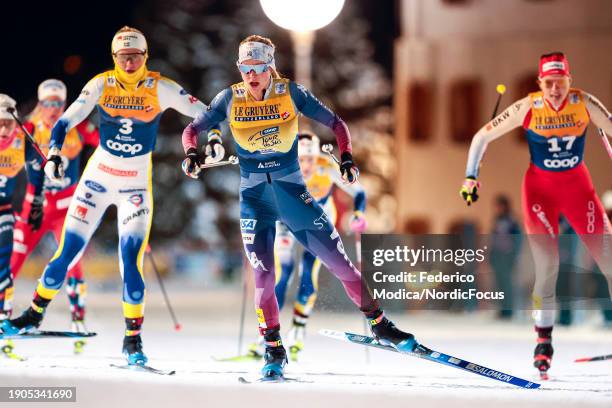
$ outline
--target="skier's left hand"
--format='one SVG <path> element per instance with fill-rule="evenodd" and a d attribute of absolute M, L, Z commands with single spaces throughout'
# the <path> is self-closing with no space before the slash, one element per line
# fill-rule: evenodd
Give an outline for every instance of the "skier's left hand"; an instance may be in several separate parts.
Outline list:
<path fill-rule="evenodd" d="M 216 163 L 223 160 L 225 154 L 225 150 L 222 144 L 221 138 L 218 132 L 210 131 L 208 135 L 208 143 L 205 148 L 205 153 L 206 157 L 205 159 L 205 163 L 208 164 Z"/>
<path fill-rule="evenodd" d="M 43 210 L 44 196 L 34 196 L 33 201 L 32 201 L 28 218 L 28 223 L 32 231 L 36 231 L 40 229 L 42 224 L 43 216 Z"/>
<path fill-rule="evenodd" d="M 352 184 L 357 181 L 359 175 L 359 171 L 356 165 L 353 160 L 352 154 L 349 152 L 343 152 L 341 155 L 340 172 L 343 179 L 346 183 Z"/>
<path fill-rule="evenodd" d="M 353 233 L 362 233 L 366 230 L 367 226 L 367 221 L 364 215 L 361 211 L 355 211 L 351 219 L 350 224 L 350 228 Z"/>

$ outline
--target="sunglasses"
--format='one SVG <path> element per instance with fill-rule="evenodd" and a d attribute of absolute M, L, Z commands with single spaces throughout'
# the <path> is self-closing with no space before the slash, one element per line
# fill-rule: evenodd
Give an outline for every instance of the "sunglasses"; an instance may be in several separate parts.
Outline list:
<path fill-rule="evenodd" d="M 41 106 L 42 106 L 45 108 L 61 108 L 63 105 L 64 107 L 64 102 L 55 100 L 51 101 L 47 100 L 42 100 L 44 101 L 40 101 Z"/>
<path fill-rule="evenodd" d="M 237 64 L 239 71 L 245 74 L 247 74 L 252 71 L 254 70 L 255 74 L 260 74 L 268 70 L 269 66 L 269 65 L 264 63 L 264 64 L 249 65 L 245 64 Z"/>
<path fill-rule="evenodd" d="M 139 61 L 144 58 L 145 53 L 131 53 L 129 54 L 114 54 L 114 55 L 118 62 L 124 63 L 129 61 L 136 62 L 134 61 Z"/>

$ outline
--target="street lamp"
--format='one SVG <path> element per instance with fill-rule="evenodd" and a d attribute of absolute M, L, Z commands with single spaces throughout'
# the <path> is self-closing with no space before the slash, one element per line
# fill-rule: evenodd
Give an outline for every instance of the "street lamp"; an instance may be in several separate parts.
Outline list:
<path fill-rule="evenodd" d="M 308 89 L 311 85 L 311 63 L 312 50 L 316 31 L 332 22 L 342 10 L 345 0 L 260 0 L 262 8 L 267 17 L 280 27 L 290 30 L 294 49 L 295 81 L 303 85 Z"/>

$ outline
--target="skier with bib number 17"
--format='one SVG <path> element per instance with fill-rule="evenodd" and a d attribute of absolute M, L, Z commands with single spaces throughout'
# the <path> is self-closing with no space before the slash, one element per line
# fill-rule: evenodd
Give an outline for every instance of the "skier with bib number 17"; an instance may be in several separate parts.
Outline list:
<path fill-rule="evenodd" d="M 555 316 L 555 291 L 559 265 L 558 239 L 560 213 L 564 216 L 584 242 L 606 278 L 609 290 L 612 295 L 612 227 L 593 186 L 589 172 L 583 161 L 583 157 L 587 127 L 590 121 L 612 136 L 612 116 L 597 98 L 581 90 L 570 87 L 572 81 L 568 61 L 563 53 L 555 52 L 540 57 L 538 83 L 541 90 L 515 102 L 511 106 L 480 129 L 474 137 L 469 150 L 465 180 L 460 190 L 461 197 L 469 204 L 478 200 L 480 184 L 477 180 L 479 167 L 488 143 L 522 125 L 529 146 L 531 161 L 524 178 L 522 190 L 522 209 L 527 234 L 535 262 L 535 281 L 533 293 L 533 314 L 537 336 L 537 345 L 534 352 L 534 366 L 539 370 L 542 379 L 546 379 L 553 355 L 552 333 Z"/>

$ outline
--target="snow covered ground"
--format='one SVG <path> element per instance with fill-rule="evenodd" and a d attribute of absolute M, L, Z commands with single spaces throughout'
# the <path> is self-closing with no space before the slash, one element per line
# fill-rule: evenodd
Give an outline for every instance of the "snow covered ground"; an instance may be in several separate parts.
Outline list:
<path fill-rule="evenodd" d="M 16 352 L 28 358 L 24 363 L 0 358 L 0 386 L 77 386 L 77 403 L 50 404 L 54 406 L 81 407 L 122 407 L 126 406 L 157 407 L 269 407 L 274 405 L 297 407 L 375 407 L 408 406 L 422 408 L 442 406 L 455 408 L 482 405 L 498 407 L 571 407 L 612 406 L 612 361 L 576 364 L 572 361 L 578 357 L 612 353 L 612 331 L 594 322 L 571 328 L 555 328 L 555 351 L 551 379 L 538 390 L 520 389 L 472 374 L 418 359 L 378 350 L 370 350 L 368 364 L 364 348 L 326 338 L 315 333 L 321 328 L 361 332 L 363 326 L 358 314 L 333 314 L 323 312 L 313 316 L 302 362 L 288 364 L 287 376 L 299 378 L 299 383 L 269 384 L 240 384 L 237 377 L 255 378 L 261 364 L 216 362 L 213 358 L 236 355 L 240 305 L 239 290 L 231 292 L 226 291 L 173 293 L 174 306 L 183 326 L 183 331 L 175 332 L 159 293 L 150 293 L 143 339 L 152 366 L 178 371 L 173 377 L 110 368 L 110 363 L 123 364 L 120 352 L 123 327 L 119 293 L 91 294 L 89 327 L 99 335 L 89 340 L 84 353 L 78 356 L 72 354 L 71 340 L 24 340 L 16 343 Z M 446 314 L 429 312 L 392 317 L 399 326 L 414 332 L 422 343 L 432 348 L 520 377 L 537 381 L 531 360 L 535 337 L 530 321 L 503 323 L 492 320 L 489 314 Z M 49 311 L 42 329 L 66 329 L 68 312 L 65 299 L 57 299 Z M 254 338 L 255 330 L 252 307 L 248 304 L 245 343 Z M 24 282 L 26 296 L 18 295 L 23 305 L 32 286 Z M 4 406 L 33 406 L 24 403 L 0 404 Z M 290 320 L 286 312 L 282 321 Z"/>

